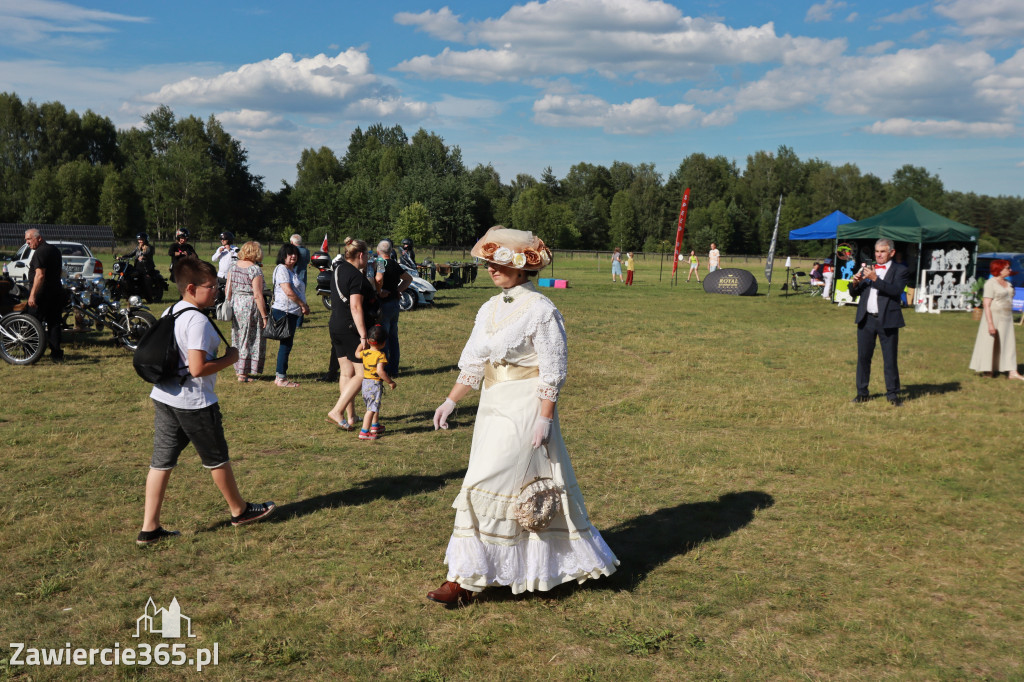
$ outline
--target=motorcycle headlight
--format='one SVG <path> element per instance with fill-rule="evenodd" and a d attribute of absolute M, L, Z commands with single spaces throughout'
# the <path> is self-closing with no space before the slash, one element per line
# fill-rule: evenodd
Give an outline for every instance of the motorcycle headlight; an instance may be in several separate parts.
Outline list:
<path fill-rule="evenodd" d="M 141 306 L 142 300 L 140 296 L 136 295 L 133 295 L 128 298 L 129 305 L 134 307 L 137 306 Z"/>

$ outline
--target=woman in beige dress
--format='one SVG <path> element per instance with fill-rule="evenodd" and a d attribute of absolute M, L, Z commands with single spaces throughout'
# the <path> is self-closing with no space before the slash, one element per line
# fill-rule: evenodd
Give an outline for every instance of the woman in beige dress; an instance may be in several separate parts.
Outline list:
<path fill-rule="evenodd" d="M 1002 372 L 1008 372 L 1010 379 L 1024 380 L 1024 376 L 1017 371 L 1017 361 L 1012 312 L 1013 287 L 1005 278 L 1016 273 L 1012 271 L 1008 260 L 994 259 L 990 266 L 991 277 L 986 281 L 983 292 L 983 314 L 969 368 L 988 376 L 994 376 Z"/>

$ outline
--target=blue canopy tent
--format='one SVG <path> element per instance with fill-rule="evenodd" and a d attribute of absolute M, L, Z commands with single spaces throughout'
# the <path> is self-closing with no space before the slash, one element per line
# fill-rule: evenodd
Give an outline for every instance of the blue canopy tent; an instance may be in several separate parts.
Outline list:
<path fill-rule="evenodd" d="M 838 226 L 856 221 L 838 210 L 810 225 L 789 232 L 789 240 L 810 240 L 837 239 Z"/>

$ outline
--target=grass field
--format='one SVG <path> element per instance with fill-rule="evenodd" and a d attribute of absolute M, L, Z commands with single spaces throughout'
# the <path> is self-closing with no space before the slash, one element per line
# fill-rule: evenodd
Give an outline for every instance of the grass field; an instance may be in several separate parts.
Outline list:
<path fill-rule="evenodd" d="M 472 287 L 439 292 L 436 307 L 401 315 L 403 374 L 382 408 L 388 436 L 366 443 L 323 423 L 338 388 L 312 381 L 328 364 L 327 316 L 319 302 L 295 341 L 290 374 L 302 387 L 280 390 L 268 379 L 244 386 L 223 372 L 218 387 L 238 483 L 248 500 L 275 499 L 280 508 L 270 522 L 233 529 L 223 500 L 190 447 L 171 479 L 162 521 L 183 536 L 149 548 L 136 548 L 152 434 L 149 391 L 105 332 L 66 337 L 67 365 L 0 366 L 5 403 L 0 412 L 0 640 L 40 648 L 95 648 L 185 642 L 188 649 L 219 646 L 216 667 L 23 667 L 0 661 L 0 678 L 69 679 L 73 678 L 282 680 L 331 679 L 440 680 L 899 680 L 1024 679 L 1024 569 L 1020 528 L 1024 519 L 1020 425 L 1024 388 L 1019 382 L 975 377 L 967 368 L 977 325 L 967 314 L 908 315 L 899 350 L 906 404 L 894 409 L 885 401 L 878 353 L 870 403 L 854 406 L 855 332 L 852 309 L 777 291 L 754 297 L 707 296 L 698 285 L 658 283 L 657 263 L 639 262 L 636 287 L 612 285 L 605 261 L 574 259 L 555 264 L 572 288 L 548 292 L 567 319 L 571 371 L 560 402 L 563 431 L 592 519 L 622 563 L 612 578 L 521 597 L 493 588 L 469 608 L 450 611 L 423 598 L 444 579 L 443 557 L 472 434 L 475 395 L 460 404 L 449 432 L 434 432 L 428 420 L 457 375 L 456 363 L 479 305 L 494 292 L 484 276 Z M 149 597 L 161 608 L 176 597 L 197 638 L 132 637 Z M 269 378 L 278 344 L 269 342 Z"/>

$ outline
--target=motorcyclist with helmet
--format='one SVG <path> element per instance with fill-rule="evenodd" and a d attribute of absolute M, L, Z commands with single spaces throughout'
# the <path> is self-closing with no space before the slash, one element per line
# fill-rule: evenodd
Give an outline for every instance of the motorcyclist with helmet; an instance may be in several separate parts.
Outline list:
<path fill-rule="evenodd" d="M 221 244 L 212 256 L 212 261 L 218 263 L 218 280 L 223 284 L 226 279 L 228 272 L 237 260 L 238 256 L 239 248 L 233 244 L 234 240 L 233 232 L 228 231 L 220 233 L 219 237 Z"/>
<path fill-rule="evenodd" d="M 170 247 L 168 253 L 171 259 L 170 272 L 170 281 L 174 283 L 174 266 L 180 259 L 189 256 L 195 257 L 196 253 L 194 248 L 191 244 L 187 243 L 190 234 L 188 230 L 184 228 L 179 228 L 175 234 L 175 241 Z"/>
<path fill-rule="evenodd" d="M 416 270 L 417 268 L 413 242 L 410 238 L 406 238 L 401 241 L 401 251 L 399 260 L 402 265 Z"/>
<path fill-rule="evenodd" d="M 152 279 L 156 272 L 154 257 L 154 249 L 150 243 L 148 234 L 144 232 L 136 233 L 137 248 L 128 255 L 138 273 L 138 279 L 143 295 L 147 301 L 155 299 Z"/>

